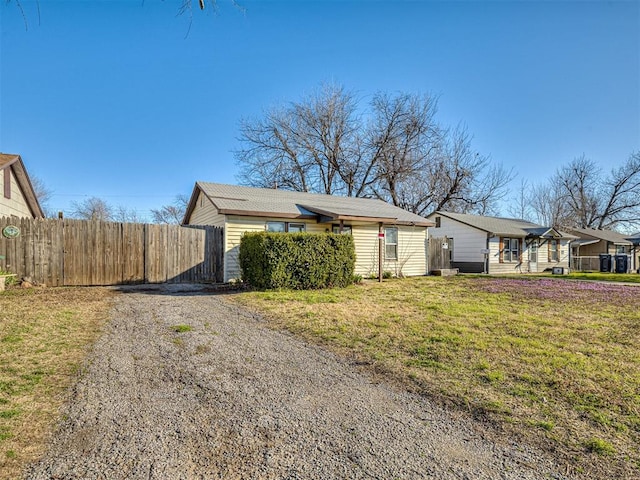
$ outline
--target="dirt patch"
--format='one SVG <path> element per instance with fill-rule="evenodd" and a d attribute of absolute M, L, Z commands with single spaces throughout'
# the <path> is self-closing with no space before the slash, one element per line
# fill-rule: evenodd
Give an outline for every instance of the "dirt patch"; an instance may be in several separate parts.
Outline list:
<path fill-rule="evenodd" d="M 149 292 L 121 295 L 104 334 L 96 344 L 85 374 L 73 389 L 63 420 L 45 456 L 28 470 L 27 479 L 73 478 L 92 479 L 226 478 L 297 479 L 377 478 L 506 479 L 571 478 L 548 456 L 523 444 L 499 445 L 487 439 L 476 423 L 432 404 L 421 397 L 381 383 L 359 371 L 357 367 L 320 348 L 309 345 L 291 335 L 272 331 L 257 317 L 225 301 L 223 297 L 184 292 Z"/>

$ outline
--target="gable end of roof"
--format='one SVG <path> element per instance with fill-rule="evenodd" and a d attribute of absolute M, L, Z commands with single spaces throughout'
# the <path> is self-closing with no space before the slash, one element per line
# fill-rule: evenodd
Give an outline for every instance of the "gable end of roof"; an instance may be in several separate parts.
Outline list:
<path fill-rule="evenodd" d="M 0 153 L 0 170 L 7 168 L 11 169 L 24 197 L 27 204 L 34 218 L 44 218 L 44 213 L 35 193 L 30 179 L 20 155 L 12 154 L 6 154 Z"/>

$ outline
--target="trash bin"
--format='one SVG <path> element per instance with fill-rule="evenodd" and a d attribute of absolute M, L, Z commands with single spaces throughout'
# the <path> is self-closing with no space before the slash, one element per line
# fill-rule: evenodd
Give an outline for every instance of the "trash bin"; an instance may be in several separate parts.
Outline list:
<path fill-rule="evenodd" d="M 628 266 L 629 264 L 627 255 L 615 255 L 615 273 L 627 273 L 628 271 Z"/>
<path fill-rule="evenodd" d="M 608 254 L 601 254 L 599 255 L 600 259 L 600 272 L 611 272 L 612 268 L 612 255 Z"/>

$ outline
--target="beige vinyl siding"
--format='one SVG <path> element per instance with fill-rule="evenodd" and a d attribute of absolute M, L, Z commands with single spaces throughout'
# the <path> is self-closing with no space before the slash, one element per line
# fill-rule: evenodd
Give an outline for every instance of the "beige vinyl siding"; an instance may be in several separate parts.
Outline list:
<path fill-rule="evenodd" d="M 426 255 L 427 249 L 426 245 L 427 239 L 427 229 L 423 227 L 411 226 L 399 226 L 399 233 L 398 262 L 385 263 L 389 268 L 384 268 L 393 271 L 396 275 L 413 276 L 421 276 L 427 274 Z"/>
<path fill-rule="evenodd" d="M 546 241 L 539 240 L 538 249 L 538 261 L 534 272 L 529 263 L 529 248 L 526 242 L 522 241 L 522 263 L 516 262 L 508 262 L 500 263 L 499 237 L 491 237 L 489 244 L 490 251 L 489 258 L 489 274 L 496 274 L 525 273 L 533 273 L 542 272 L 547 269 L 558 266 L 568 268 L 569 264 L 569 253 L 568 240 L 560 240 L 559 262 L 548 262 L 548 245 Z"/>
<path fill-rule="evenodd" d="M 554 267 L 562 267 L 569 268 L 569 251 L 568 240 L 560 240 L 559 253 L 559 262 L 548 262 L 548 246 L 547 242 L 540 242 L 541 246 L 539 247 L 538 258 L 539 259 L 538 266 L 538 272 L 542 272 L 546 269 L 550 269 Z"/>
<path fill-rule="evenodd" d="M 398 226 L 398 261 L 387 260 L 383 261 L 383 271 L 391 271 L 394 275 L 415 276 L 426 275 L 427 271 L 426 260 L 426 227 Z M 353 226 L 353 234 L 356 253 L 356 260 L 355 273 L 363 276 L 378 275 L 378 254 L 379 246 L 377 225 L 367 225 L 365 226 Z M 384 254 L 384 243 L 383 245 L 383 256 Z M 388 227 L 394 225 L 384 225 Z"/>
<path fill-rule="evenodd" d="M 311 220 L 297 220 L 266 217 L 255 217 L 235 216 L 229 215 L 226 220 L 225 229 L 225 247 L 224 278 L 226 282 L 237 278 L 241 278 L 241 272 L 238 258 L 240 241 L 242 236 L 245 232 L 258 232 L 265 231 L 266 227 L 266 222 L 275 222 L 304 223 L 306 228 L 306 232 L 313 233 L 320 233 L 325 232 L 331 225 L 318 224 Z"/>
<path fill-rule="evenodd" d="M 11 173 L 11 199 L 4 198 L 4 171 L 0 169 L 0 217 L 7 217 L 12 216 L 33 218 L 33 215 L 17 182 L 12 171 Z"/>
<path fill-rule="evenodd" d="M 489 274 L 527 273 L 529 268 L 528 263 L 528 250 L 524 241 L 521 242 L 521 257 L 524 262 L 517 261 L 500 263 L 500 237 L 491 237 L 489 240 Z M 513 236 L 508 238 L 518 238 Z M 520 238 L 517 240 L 525 240 Z"/>
<path fill-rule="evenodd" d="M 246 232 L 254 232 L 265 231 L 266 221 L 276 221 L 300 223 L 305 223 L 307 233 L 319 233 L 330 232 L 333 224 L 318 224 L 311 220 L 296 220 L 277 218 L 235 216 L 228 215 L 225 226 L 225 268 L 224 277 L 225 281 L 241 277 L 241 273 L 238 259 L 241 237 Z M 392 272 L 396 275 L 417 276 L 426 274 L 426 228 L 422 227 L 398 226 L 398 261 L 384 261 L 384 270 Z M 353 225 L 352 232 L 356 253 L 356 260 L 355 273 L 365 276 L 378 273 L 378 225 L 357 226 Z"/>
<path fill-rule="evenodd" d="M 223 214 L 219 214 L 217 209 L 205 195 L 200 191 L 195 206 L 187 222 L 189 225 L 208 225 L 221 227 L 225 227 L 225 217 Z"/>

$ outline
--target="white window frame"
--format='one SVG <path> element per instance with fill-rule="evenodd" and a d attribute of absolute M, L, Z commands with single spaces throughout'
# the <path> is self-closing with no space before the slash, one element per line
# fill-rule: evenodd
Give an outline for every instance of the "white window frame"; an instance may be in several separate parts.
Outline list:
<path fill-rule="evenodd" d="M 272 221 L 267 221 L 265 224 L 265 231 L 275 233 L 289 233 L 291 228 L 296 229 L 290 233 L 306 232 L 306 224 L 302 222 L 294 222 Z M 281 229 L 274 230 L 270 227 L 275 225 L 281 226 Z"/>
<path fill-rule="evenodd" d="M 502 257 L 503 259 L 503 263 L 516 263 L 520 261 L 520 238 L 503 237 L 503 252 Z"/>
<path fill-rule="evenodd" d="M 537 263 L 538 261 L 538 242 L 537 240 L 533 240 L 529 246 L 529 259 L 531 263 Z"/>
<path fill-rule="evenodd" d="M 267 232 L 278 233 L 282 233 L 286 232 L 286 222 L 272 221 L 268 221 L 265 225 L 265 229 Z M 272 229 L 271 227 L 277 225 L 282 226 L 282 229 Z"/>
<path fill-rule="evenodd" d="M 560 241 L 556 239 L 553 239 L 549 240 L 549 261 L 552 262 L 559 262 L 560 260 Z M 555 249 L 551 247 L 555 246 Z"/>
<path fill-rule="evenodd" d="M 347 234 L 352 235 L 352 226 L 350 225 L 343 225 L 343 229 L 342 234 Z M 338 225 L 332 225 L 332 233 L 337 234 L 341 233 L 340 232 L 340 226 Z"/>
<path fill-rule="evenodd" d="M 399 232 L 397 227 L 384 227 L 385 249 L 385 260 L 394 261 L 398 261 L 398 250 Z M 390 237 L 389 232 L 395 232 L 395 242 L 390 242 L 389 239 Z M 389 256 L 389 250 L 390 246 L 392 248 L 393 254 Z"/>

